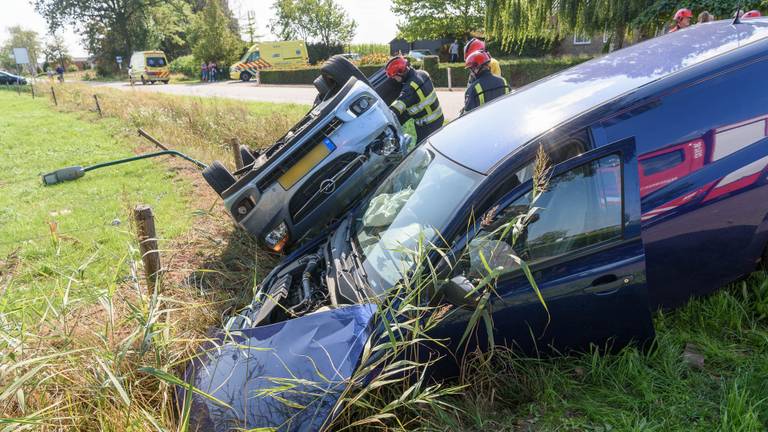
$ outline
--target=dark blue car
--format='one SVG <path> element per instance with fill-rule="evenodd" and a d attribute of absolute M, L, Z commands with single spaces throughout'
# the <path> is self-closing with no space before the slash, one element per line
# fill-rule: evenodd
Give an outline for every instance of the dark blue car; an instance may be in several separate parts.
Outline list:
<path fill-rule="evenodd" d="M 758 19 L 735 24 L 727 21 L 699 25 L 612 53 L 532 84 L 450 123 L 416 149 L 328 235 L 294 252 L 265 278 L 252 305 L 227 323 L 229 336 L 188 367 L 187 378 L 200 390 L 228 404 L 223 406 L 197 394 L 193 398 L 193 424 L 205 429 L 274 427 L 283 430 L 319 429 L 357 367 L 365 344 L 376 330 L 376 302 L 412 270 L 413 258 L 404 251 L 426 241 L 443 242 L 451 251 L 433 258 L 438 263 L 469 250 L 469 262 L 455 264 L 444 279 L 460 278 L 463 288 L 471 291 L 475 262 L 473 248 L 481 248 L 491 226 L 513 220 L 530 209 L 533 171 L 537 153 L 542 147 L 554 165 L 547 190 L 532 204 L 541 209 L 515 245 L 504 245 L 501 237 L 495 247 L 512 251 L 528 262 L 548 308 L 548 315 L 518 265 L 501 259 L 490 264 L 501 269 L 491 302 L 495 339 L 525 351 L 585 349 L 589 344 L 617 347 L 653 338 L 652 311 L 680 305 L 691 297 L 705 295 L 752 271 L 766 259 L 768 228 L 768 20 Z M 325 383 L 314 402 L 292 407 L 262 394 L 279 385 L 279 377 Z M 434 333 L 455 349 L 473 313 L 458 296 L 450 315 Z"/>

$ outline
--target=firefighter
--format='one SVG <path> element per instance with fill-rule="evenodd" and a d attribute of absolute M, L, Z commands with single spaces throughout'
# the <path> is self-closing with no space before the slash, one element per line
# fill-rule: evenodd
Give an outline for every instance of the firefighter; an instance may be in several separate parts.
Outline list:
<path fill-rule="evenodd" d="M 479 107 L 492 100 L 509 93 L 509 86 L 504 78 L 492 74 L 490 69 L 491 57 L 486 51 L 477 51 L 469 55 L 465 63 L 466 68 L 470 70 L 474 78 L 470 83 L 465 94 L 465 105 L 463 111 L 465 113 Z"/>
<path fill-rule="evenodd" d="M 417 144 L 442 127 L 444 118 L 434 86 L 427 72 L 411 68 L 407 61 L 401 54 L 389 60 L 386 66 L 386 75 L 391 78 L 403 84 L 403 88 L 400 94 L 390 108 L 397 116 L 399 122 L 403 124 L 410 119 L 414 119 L 417 137 Z"/>
<path fill-rule="evenodd" d="M 471 54 L 478 51 L 483 51 L 487 52 L 485 44 L 482 40 L 475 38 L 471 38 L 467 43 L 464 48 L 464 60 L 466 61 Z M 489 65 L 490 70 L 492 74 L 500 77 L 502 76 L 501 69 L 499 62 L 495 59 L 491 58 Z M 472 77 L 470 77 L 470 81 L 472 81 Z"/>
<path fill-rule="evenodd" d="M 668 32 L 672 33 L 682 29 L 689 27 L 691 24 L 691 20 L 693 16 L 691 10 L 684 8 L 679 10 L 675 13 L 674 18 L 675 24 Z"/>

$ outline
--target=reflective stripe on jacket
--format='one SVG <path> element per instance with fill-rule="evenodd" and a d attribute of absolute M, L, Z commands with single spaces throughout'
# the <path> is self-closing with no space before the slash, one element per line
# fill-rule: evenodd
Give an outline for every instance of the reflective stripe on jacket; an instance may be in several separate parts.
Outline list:
<path fill-rule="evenodd" d="M 468 112 L 485 104 L 499 97 L 509 93 L 510 89 L 505 79 L 492 74 L 490 70 L 485 69 L 471 82 L 465 94 L 465 101 L 464 112 Z"/>
<path fill-rule="evenodd" d="M 398 120 L 403 124 L 410 119 L 413 118 L 417 126 L 424 126 L 429 125 L 438 121 L 443 122 L 443 115 L 434 86 L 427 72 L 419 70 L 410 70 L 404 78 L 403 89 L 397 99 L 391 106 L 392 111 L 398 116 Z"/>

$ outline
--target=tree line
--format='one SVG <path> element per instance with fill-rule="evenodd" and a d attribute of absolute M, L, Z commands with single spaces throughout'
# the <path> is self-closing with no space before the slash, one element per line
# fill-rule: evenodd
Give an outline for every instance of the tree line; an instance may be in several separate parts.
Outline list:
<path fill-rule="evenodd" d="M 642 37 L 653 36 L 657 31 L 670 25 L 673 14 L 680 8 L 687 7 L 697 14 L 706 10 L 721 19 L 730 17 L 739 8 L 745 10 L 768 8 L 768 0 L 535 0 L 392 0 L 393 10 L 401 19 L 398 27 L 401 37 L 409 40 L 441 38 L 446 37 L 464 39 L 479 34 L 504 46 L 514 48 L 531 41 L 552 42 L 574 34 L 589 35 L 610 33 L 617 48 L 621 47 L 626 37 L 637 34 Z"/>
<path fill-rule="evenodd" d="M 14 63 L 7 53 L 13 47 L 27 47 L 34 63 L 43 58 L 46 63 L 67 65 L 71 60 L 61 37 L 55 36 L 66 26 L 73 28 L 81 38 L 84 46 L 93 57 L 101 72 L 105 74 L 113 73 L 118 67 L 115 57 L 123 57 L 126 63 L 133 51 L 162 50 L 171 59 L 192 54 L 198 61 L 214 61 L 225 66 L 234 63 L 258 37 L 255 16 L 250 11 L 243 26 L 226 0 L 31 0 L 35 8 L 45 19 L 51 32 L 44 45 L 37 33 L 17 26 L 9 28 L 10 38 L 0 45 L 0 53 L 6 54 L 0 61 L 4 68 L 12 68 Z M 300 39 L 320 45 L 334 46 L 349 43 L 355 35 L 356 24 L 335 0 L 274 0 L 272 6 L 276 17 L 267 24 L 271 31 L 283 40 Z M 243 40 L 241 33 L 245 34 L 247 40 Z"/>

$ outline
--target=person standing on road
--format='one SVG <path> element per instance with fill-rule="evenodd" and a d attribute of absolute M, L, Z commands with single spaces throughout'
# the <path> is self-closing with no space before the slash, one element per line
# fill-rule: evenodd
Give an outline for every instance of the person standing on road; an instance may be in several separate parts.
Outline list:
<path fill-rule="evenodd" d="M 457 62 L 459 58 L 459 45 L 458 40 L 454 40 L 454 42 L 450 45 L 449 50 L 450 58 L 450 62 L 453 63 Z"/>
<path fill-rule="evenodd" d="M 216 63 L 212 60 L 208 65 L 209 82 L 214 82 L 216 79 Z"/>
<path fill-rule="evenodd" d="M 427 72 L 413 69 L 401 54 L 389 60 L 385 68 L 387 76 L 403 84 L 403 88 L 400 94 L 390 108 L 396 115 L 401 125 L 413 118 L 415 123 L 417 139 L 417 144 L 421 142 L 434 132 L 441 128 L 444 122 L 444 118 L 433 82 Z"/>
<path fill-rule="evenodd" d="M 58 65 L 56 68 L 56 73 L 58 77 L 59 82 L 64 82 L 64 71 L 65 71 L 62 65 Z"/>
<path fill-rule="evenodd" d="M 691 10 L 686 8 L 682 8 L 675 13 L 674 18 L 675 23 L 671 29 L 670 27 L 669 33 L 672 33 L 681 30 L 690 26 L 691 24 L 691 20 L 693 16 Z"/>
<path fill-rule="evenodd" d="M 208 79 L 208 69 L 207 64 L 206 62 L 202 62 L 201 69 L 201 81 L 206 82 Z"/>
<path fill-rule="evenodd" d="M 465 64 L 466 68 L 470 70 L 474 78 L 467 89 L 465 95 L 465 105 L 463 111 L 465 113 L 481 106 L 499 97 L 509 93 L 509 86 L 504 78 L 492 74 L 489 66 L 491 59 L 490 55 L 485 51 L 476 51 L 468 57 Z"/>

